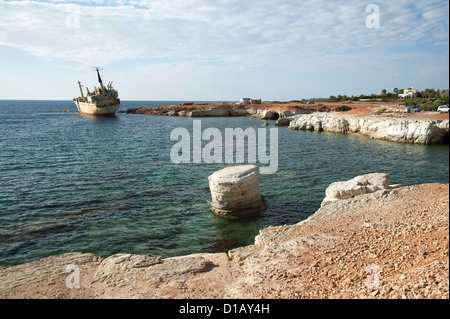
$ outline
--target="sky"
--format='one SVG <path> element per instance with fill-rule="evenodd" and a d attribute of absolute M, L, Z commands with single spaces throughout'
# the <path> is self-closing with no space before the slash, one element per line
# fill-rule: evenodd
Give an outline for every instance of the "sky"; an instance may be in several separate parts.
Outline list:
<path fill-rule="evenodd" d="M 335 0 L 120 0 L 106 1 L 90 0 L 68 1 L 59 0 L 15 1 L 0 0 L 0 99 L 20 99 L 69 100 L 80 95 L 77 80 L 92 89 L 98 83 L 93 68 L 101 65 L 104 83 L 112 81 L 122 100 L 238 101 L 241 97 L 258 98 L 268 101 L 284 101 L 341 95 L 378 94 L 384 89 L 391 93 L 394 88 L 449 89 L 449 2 L 438 0 L 411 1 L 407 0 Z"/>

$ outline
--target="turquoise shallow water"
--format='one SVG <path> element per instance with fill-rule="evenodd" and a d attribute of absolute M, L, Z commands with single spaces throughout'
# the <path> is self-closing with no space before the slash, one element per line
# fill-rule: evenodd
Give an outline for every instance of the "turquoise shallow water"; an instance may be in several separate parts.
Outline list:
<path fill-rule="evenodd" d="M 227 164 L 173 164 L 170 159 L 170 151 L 175 142 L 169 140 L 173 128 L 183 127 L 192 132 L 192 119 L 181 117 L 161 117 L 118 113 L 115 118 L 95 118 L 79 115 L 72 101 L 0 101 L 0 266 L 9 266 L 67 252 L 90 252 L 103 257 L 116 253 L 155 254 L 165 257 L 201 252 L 217 252 L 252 243 L 259 230 L 270 225 L 292 224 L 301 221 L 318 209 L 326 188 L 330 183 L 370 172 L 385 172 L 391 174 L 391 182 L 405 185 L 434 182 L 449 183 L 449 145 L 426 146 L 373 140 L 358 136 L 311 132 L 291 131 L 284 127 L 279 128 L 279 168 L 276 174 L 259 176 L 261 192 L 270 207 L 260 214 L 241 220 L 224 219 L 213 215 L 209 210 L 208 176 Z M 259 128 L 261 120 L 250 118 L 203 118 L 201 128 L 216 127 L 223 132 L 226 127 Z M 132 107 L 171 104 L 171 102 L 125 102 L 121 106 L 122 111 Z M 70 107 L 70 113 L 60 112 Z"/>

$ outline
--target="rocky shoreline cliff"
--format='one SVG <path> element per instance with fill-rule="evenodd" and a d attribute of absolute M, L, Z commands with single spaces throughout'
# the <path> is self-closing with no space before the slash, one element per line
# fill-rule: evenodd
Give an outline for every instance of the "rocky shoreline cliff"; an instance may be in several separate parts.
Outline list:
<path fill-rule="evenodd" d="M 448 144 L 449 134 L 449 124 L 448 115 L 443 114 L 439 115 L 432 112 L 422 115 L 404 113 L 401 106 L 397 106 L 387 113 L 376 111 L 386 109 L 381 106 L 366 106 L 365 112 L 339 112 L 337 106 L 313 105 L 291 105 L 283 109 L 284 105 L 264 105 L 256 106 L 252 105 L 242 106 L 230 104 L 210 105 L 206 104 L 185 106 L 178 105 L 128 109 L 127 114 L 138 114 L 172 116 L 183 116 L 195 118 L 208 117 L 218 117 L 249 116 L 259 118 L 263 120 L 276 120 L 275 126 L 286 126 L 293 130 L 304 130 L 308 131 L 359 134 L 371 138 L 399 142 L 406 142 L 420 144 Z M 359 105 L 355 110 L 361 110 L 361 105 Z"/>
<path fill-rule="evenodd" d="M 340 114 L 315 114 L 301 115 L 292 117 L 289 123 L 289 128 L 295 130 L 321 131 L 339 133 L 356 133 L 373 138 L 399 142 L 408 142 L 420 144 L 441 144 L 448 140 L 449 128 L 449 120 L 414 120 L 399 118 L 387 118 L 373 115 L 361 116 L 347 116 Z"/>
<path fill-rule="evenodd" d="M 202 254 L 163 259 L 160 256 L 127 254 L 126 252 L 103 259 L 92 254 L 73 253 L 46 258 L 26 264 L 0 269 L 0 298 L 271 298 L 296 299 L 298 298 L 449 298 L 449 184 L 425 184 L 405 187 L 388 187 L 382 180 L 382 189 L 365 187 L 373 193 L 362 193 L 352 198 L 341 197 L 322 207 L 306 220 L 294 225 L 269 227 L 260 231 L 253 245 L 215 254 Z M 77 266 L 80 286 L 69 289 L 66 282 L 73 275 L 68 266 Z"/>

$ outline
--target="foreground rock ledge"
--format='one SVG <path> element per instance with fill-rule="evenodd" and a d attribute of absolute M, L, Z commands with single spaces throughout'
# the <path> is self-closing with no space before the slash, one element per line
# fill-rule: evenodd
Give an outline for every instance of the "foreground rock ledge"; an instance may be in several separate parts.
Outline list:
<path fill-rule="evenodd" d="M 165 259 L 155 256 L 140 256 L 121 254 L 102 259 L 91 254 L 74 253 L 46 258 L 31 263 L 0 269 L 0 297 L 5 298 L 449 298 L 449 184 L 422 184 L 378 191 L 332 202 L 321 208 L 308 219 L 295 225 L 272 227 L 261 230 L 253 245 L 232 250 L 226 253 L 192 255 Z M 68 264 L 78 265 L 80 272 L 80 289 L 67 289 L 65 281 L 68 275 L 65 271 Z"/>

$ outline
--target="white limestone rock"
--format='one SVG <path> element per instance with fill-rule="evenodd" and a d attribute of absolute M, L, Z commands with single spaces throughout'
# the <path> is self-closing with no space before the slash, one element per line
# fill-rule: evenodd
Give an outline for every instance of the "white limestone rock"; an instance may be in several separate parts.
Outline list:
<path fill-rule="evenodd" d="M 326 191 L 326 196 L 321 205 L 322 207 L 334 201 L 342 199 L 348 199 L 363 194 L 372 193 L 380 190 L 384 190 L 389 189 L 389 174 L 381 173 L 373 173 L 359 176 L 347 181 L 343 181 L 337 182 L 330 184 Z"/>
<path fill-rule="evenodd" d="M 356 133 L 365 135 L 373 138 L 401 142 L 408 142 L 420 144 L 439 144 L 449 135 L 449 120 L 413 120 L 393 118 L 386 118 L 374 116 L 358 116 L 335 114 L 312 113 L 312 114 L 298 115 L 294 116 L 289 123 L 289 128 L 296 130 L 321 131 L 343 133 Z"/>
<path fill-rule="evenodd" d="M 266 203 L 262 200 L 258 183 L 259 167 L 255 165 L 240 165 L 236 166 L 227 167 L 212 174 L 208 177 L 211 194 L 211 210 L 216 214 L 221 216 L 234 217 L 240 216 L 257 212 L 266 209 Z"/>

